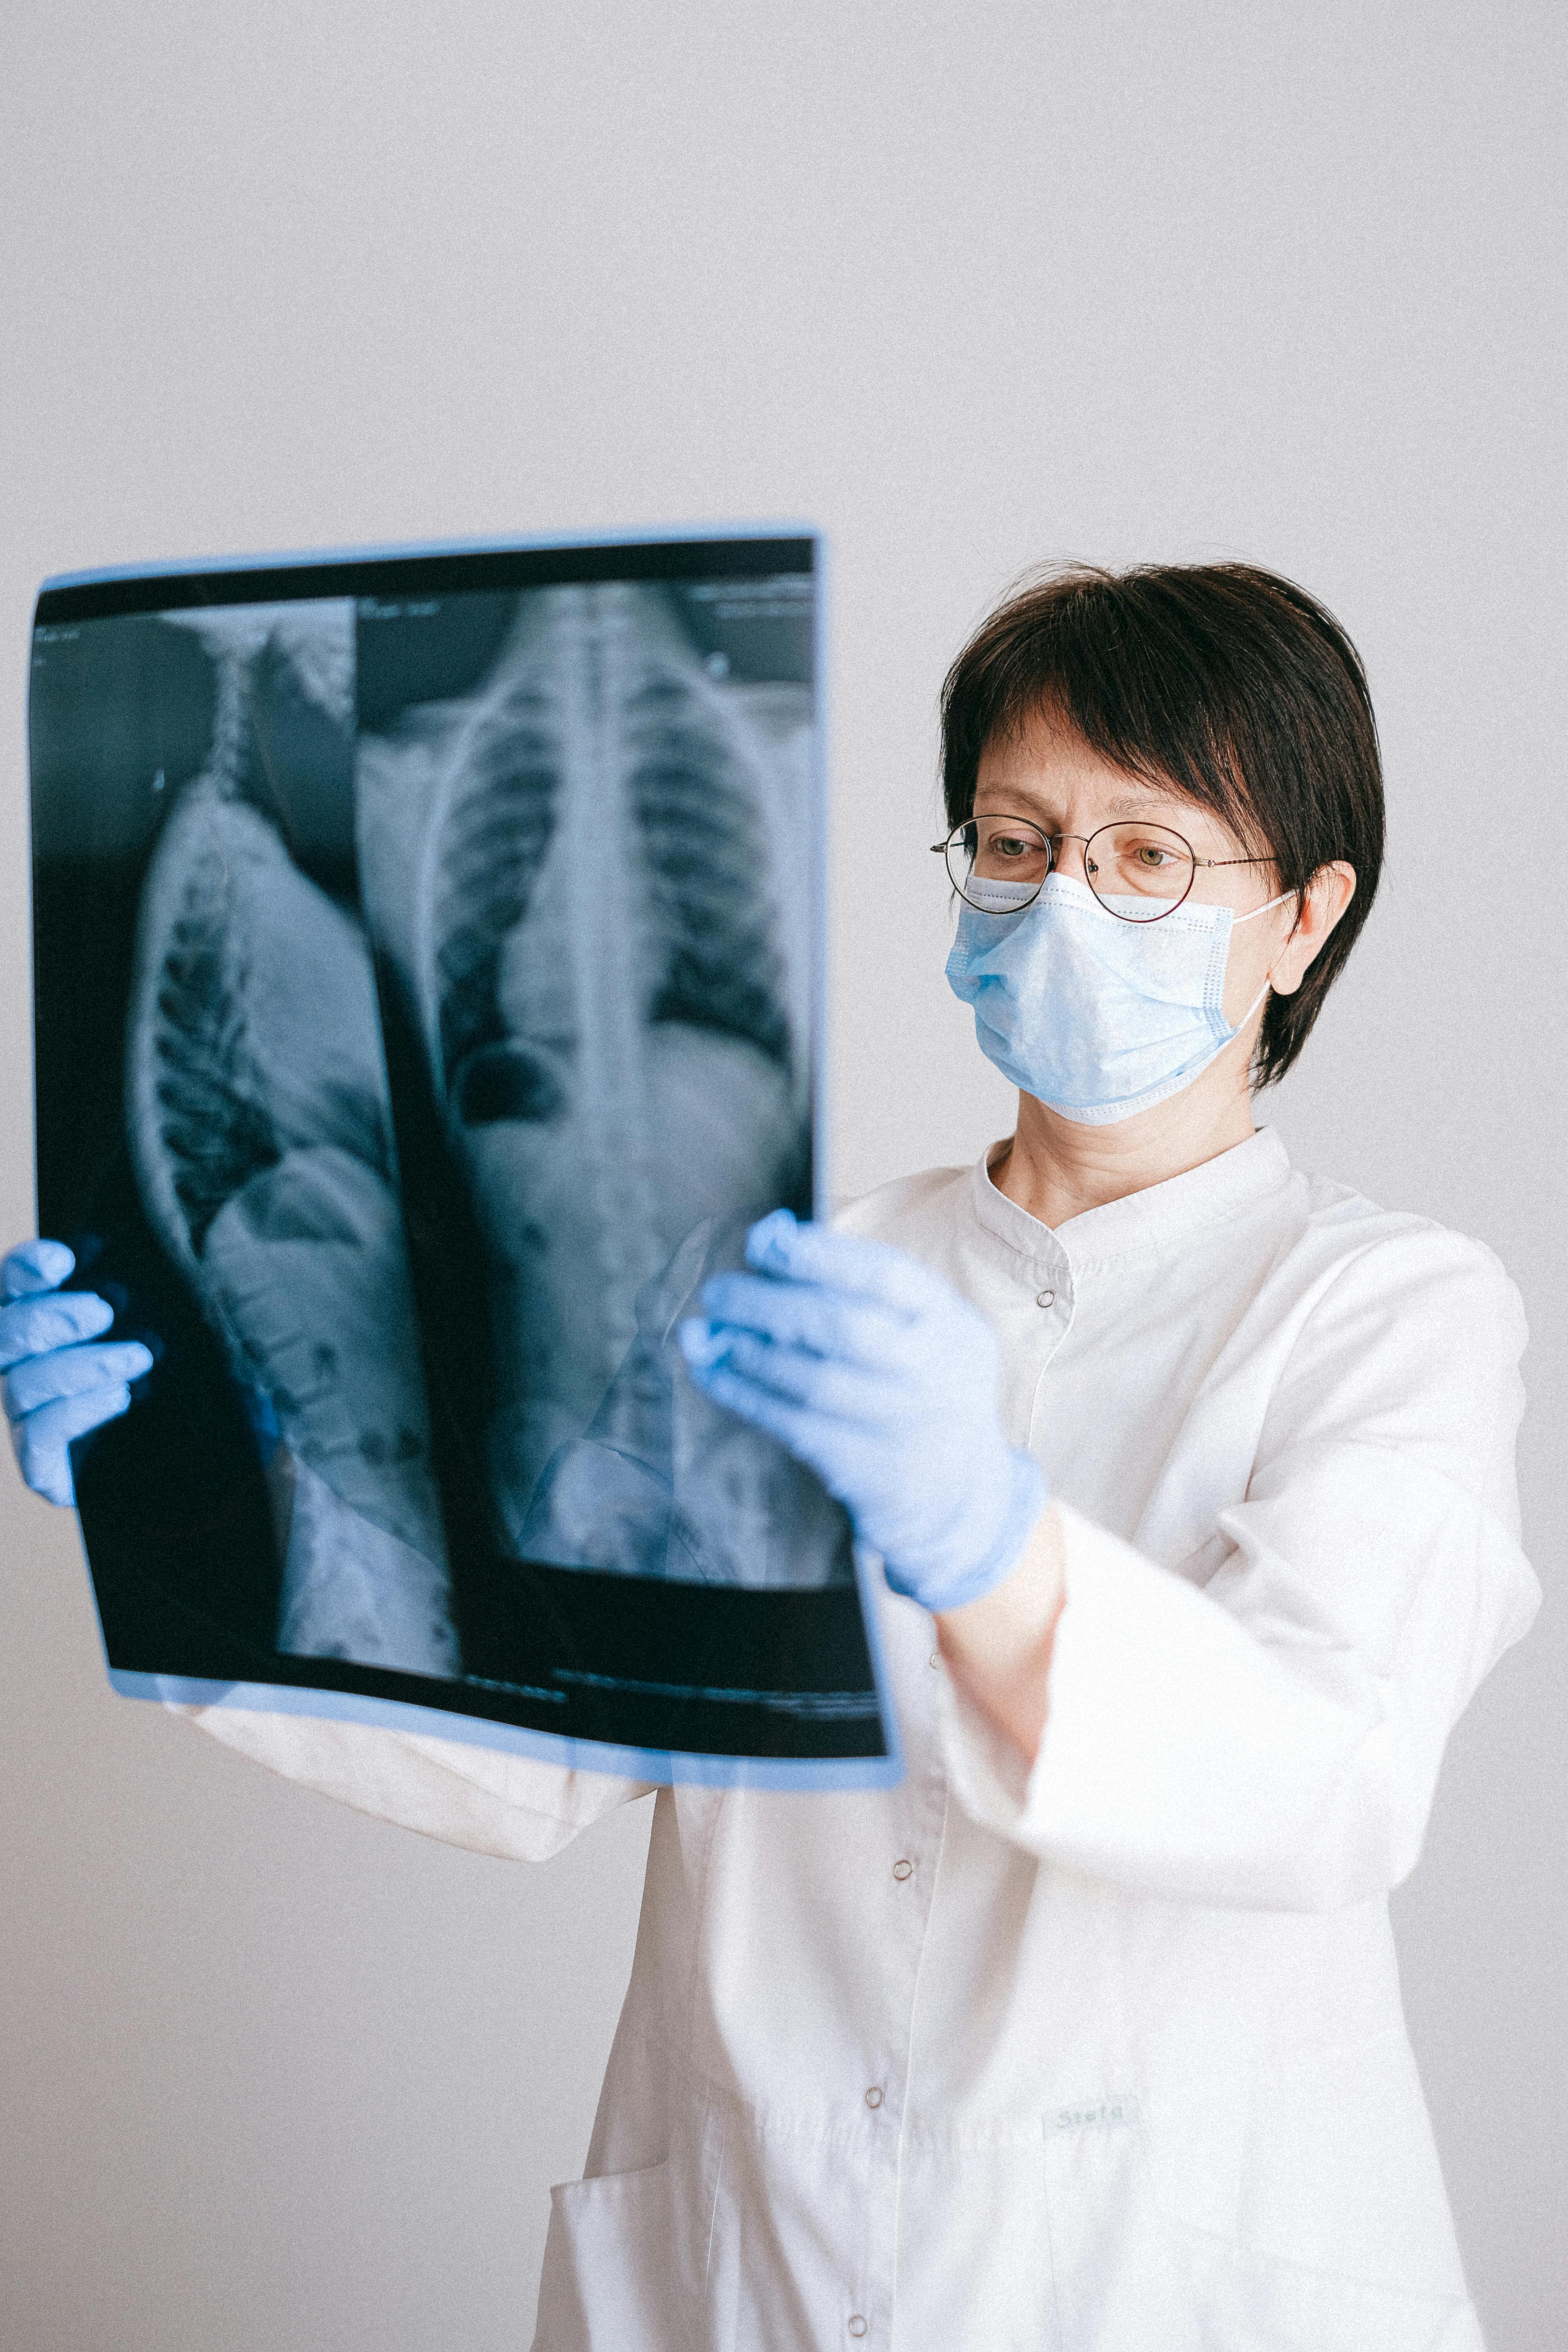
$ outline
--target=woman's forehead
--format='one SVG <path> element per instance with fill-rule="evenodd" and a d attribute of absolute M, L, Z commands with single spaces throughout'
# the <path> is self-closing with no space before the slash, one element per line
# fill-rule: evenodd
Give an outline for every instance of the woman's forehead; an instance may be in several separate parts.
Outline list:
<path fill-rule="evenodd" d="M 975 803 L 980 814 L 989 809 L 1048 820 L 1047 829 L 1063 824 L 1068 815 L 1092 815 L 1099 824 L 1142 815 L 1172 823 L 1194 840 L 1199 829 L 1228 845 L 1234 837 L 1221 816 L 1161 775 L 1141 775 L 1108 759 L 1060 718 L 1042 710 L 991 739 L 984 748 L 977 765 Z"/>

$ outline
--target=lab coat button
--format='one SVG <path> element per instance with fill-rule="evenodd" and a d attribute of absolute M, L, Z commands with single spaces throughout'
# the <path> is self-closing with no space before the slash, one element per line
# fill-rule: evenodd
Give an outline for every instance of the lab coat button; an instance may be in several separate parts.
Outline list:
<path fill-rule="evenodd" d="M 938 1669 L 940 1663 L 940 1653 L 934 1650 L 930 1655 L 928 1663 L 931 1669 Z"/>
<path fill-rule="evenodd" d="M 873 2085 L 865 2091 L 865 2102 L 868 2107 L 873 2109 L 879 2108 L 883 2102 L 883 2093 L 879 2087 Z"/>
<path fill-rule="evenodd" d="M 906 1880 L 912 1874 L 914 1864 L 907 1859 L 900 1859 L 893 1864 L 893 1874 L 896 1880 L 901 1882 Z"/>
<path fill-rule="evenodd" d="M 1037 1295 L 1037 1305 L 1042 1308 L 1048 1308 L 1054 1304 L 1056 1294 L 1052 1288 L 1045 1288 Z"/>
<path fill-rule="evenodd" d="M 858 2338 L 864 2337 L 868 2334 L 868 2323 L 860 2314 L 852 2315 L 847 2323 L 847 2332 L 852 2337 Z"/>

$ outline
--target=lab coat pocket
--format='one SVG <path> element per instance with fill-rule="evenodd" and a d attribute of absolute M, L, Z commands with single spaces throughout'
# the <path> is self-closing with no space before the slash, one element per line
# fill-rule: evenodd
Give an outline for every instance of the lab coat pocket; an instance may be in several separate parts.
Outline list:
<path fill-rule="evenodd" d="M 681 2329 L 675 2253 L 670 2167 L 666 2161 L 637 2171 L 593 2178 L 552 2188 L 533 2352 L 688 2352 L 691 2333 Z"/>
<path fill-rule="evenodd" d="M 1153 2196 L 1182 2251 L 1197 2310 L 1218 2341 L 1263 2342 L 1282 2351 L 1426 2352 L 1441 2335 L 1445 2348 L 1471 2342 L 1463 2274 L 1425 2103 L 1405 2035 L 1398 2028 L 1350 2043 L 1277 2052 L 1233 2073 L 1147 2095 L 1145 2145 Z"/>
<path fill-rule="evenodd" d="M 1225 2339 L 1203 2336 L 1196 2323 L 1181 2254 L 1152 2205 L 1140 2145 L 1139 2102 L 1125 2094 L 1051 2115 L 1045 2119 L 1045 2183 L 1055 2327 L 1037 2339 L 1077 2352 L 1212 2352 Z"/>

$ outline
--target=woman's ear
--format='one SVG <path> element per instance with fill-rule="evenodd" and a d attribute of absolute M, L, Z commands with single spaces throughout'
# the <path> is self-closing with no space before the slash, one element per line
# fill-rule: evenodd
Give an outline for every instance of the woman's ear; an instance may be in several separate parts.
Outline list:
<path fill-rule="evenodd" d="M 1301 898 L 1296 923 L 1270 974 L 1269 985 L 1274 995 L 1294 994 L 1307 971 L 1350 904 L 1356 884 L 1355 871 L 1347 862 L 1336 860 L 1323 865 L 1313 875 Z"/>

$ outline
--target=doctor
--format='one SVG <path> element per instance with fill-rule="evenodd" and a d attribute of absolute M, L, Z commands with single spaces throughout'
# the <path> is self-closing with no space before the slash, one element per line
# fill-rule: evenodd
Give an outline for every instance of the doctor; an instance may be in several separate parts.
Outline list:
<path fill-rule="evenodd" d="M 1384 830 L 1376 735 L 1360 660 L 1331 616 L 1296 586 L 1251 566 L 1060 571 L 1006 602 L 958 657 L 942 698 L 947 870 L 958 898 L 950 982 L 974 1013 L 979 1046 L 1020 1089 L 1016 1131 L 969 1170 L 935 1170 L 884 1186 L 822 1230 L 775 1214 L 752 1230 L 750 1272 L 716 1276 L 679 1336 L 694 1378 L 816 1468 L 886 1566 L 881 1626 L 909 1764 L 896 1790 L 814 1797 L 685 1787 L 658 1790 L 637 1953 L 583 2179 L 555 2190 L 535 2345 L 548 2352 L 828 2352 L 839 2344 L 918 2352 L 1477 2352 L 1480 2345 L 1402 2014 L 1386 1896 L 1417 1862 L 1446 1735 L 1479 1680 L 1532 1619 L 1540 1591 L 1520 1549 L 1513 1461 L 1525 1329 L 1516 1290 L 1485 1247 L 1293 1168 L 1252 1097 L 1294 1062 L 1374 896 Z M 644 1786 L 420 1737 L 299 1717 L 188 1710 L 211 1735 L 346 1802 L 480 1852 L 541 1859 Z M 69 1254 L 44 1241 L 5 1261 L 0 1360 L 23 1474 L 43 1494 L 71 1500 L 68 1440 L 125 1406 L 142 1353 L 110 1338 L 102 1302 L 58 1290 Z"/>

